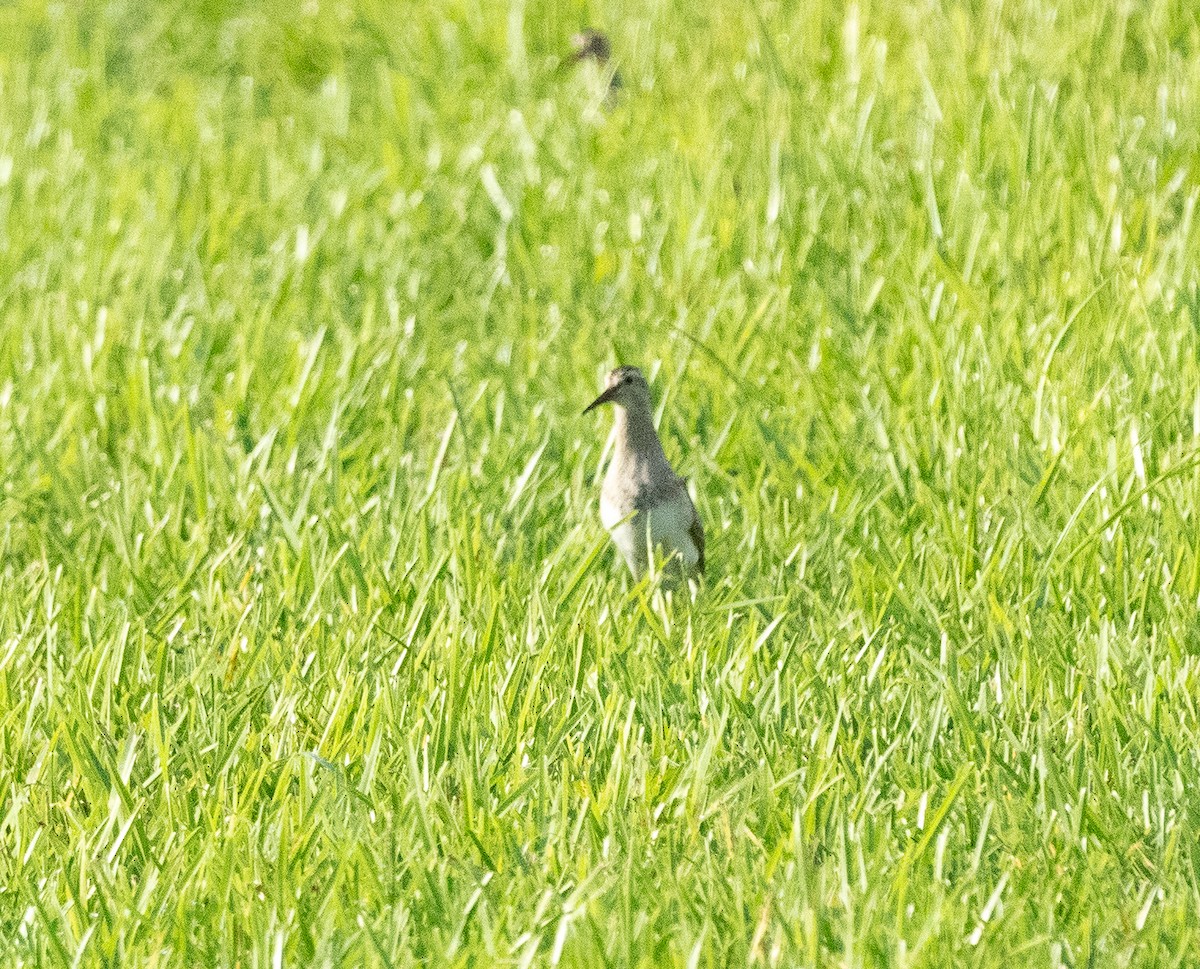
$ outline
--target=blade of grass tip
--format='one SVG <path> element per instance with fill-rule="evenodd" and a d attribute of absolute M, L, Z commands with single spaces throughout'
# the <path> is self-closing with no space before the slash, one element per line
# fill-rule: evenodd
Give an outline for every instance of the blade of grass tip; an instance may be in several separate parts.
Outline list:
<path fill-rule="evenodd" d="M 631 593 L 635 598 L 639 611 L 643 615 L 652 634 L 661 645 L 668 646 L 670 642 L 670 632 L 666 625 L 671 621 L 663 603 L 662 590 L 656 586 L 655 581 L 648 573 L 634 588 Z M 662 606 L 661 611 L 657 606 Z"/>
<path fill-rule="evenodd" d="M 269 506 L 279 522 L 288 545 L 298 557 L 302 552 L 303 544 L 297 529 L 289 516 L 285 514 L 281 504 L 264 478 L 260 475 L 256 475 L 256 479 L 263 492 Z"/>
<path fill-rule="evenodd" d="M 715 604 L 701 611 L 707 614 L 721 614 L 735 611 L 744 608 L 777 602 L 786 599 L 785 595 L 781 594 L 761 598 L 737 600 L 732 602 Z M 769 614 L 764 613 L 764 618 L 770 619 Z"/>
<path fill-rule="evenodd" d="M 559 600 L 559 605 L 567 605 L 573 595 L 596 560 L 607 546 L 609 541 L 606 535 L 594 541 L 591 549 L 583 561 L 569 580 L 562 595 Z"/>
<path fill-rule="evenodd" d="M 203 521 L 207 515 L 209 503 L 205 462 L 192 421 L 191 408 L 184 406 L 183 411 L 183 420 L 188 466 L 193 488 L 194 511 L 197 521 Z"/>
<path fill-rule="evenodd" d="M 466 833 L 479 852 L 481 859 L 489 871 L 498 873 L 502 870 L 496 863 L 474 830 L 467 828 Z"/>
<path fill-rule="evenodd" d="M 687 969 L 698 969 L 700 962 L 710 923 L 706 920 L 696 941 L 689 955 L 687 963 Z"/>
<path fill-rule="evenodd" d="M 1063 325 L 1055 336 L 1043 362 L 1034 396 L 1033 433 L 1035 440 L 1040 439 L 1043 394 L 1049 378 L 1050 367 L 1063 341 L 1081 313 L 1099 293 L 1114 277 L 1110 274 L 1094 287 L 1073 309 L 1068 315 Z"/>
<path fill-rule="evenodd" d="M 440 445 L 432 465 L 425 493 L 419 507 L 423 508 L 434 495 L 448 449 L 451 438 L 458 421 L 458 410 L 452 410 L 449 420 L 441 436 Z"/>
<path fill-rule="evenodd" d="M 1114 523 L 1131 507 L 1166 481 L 1191 471 L 1200 465 L 1200 454 L 1195 454 L 1191 460 L 1174 466 L 1157 476 L 1142 488 L 1130 494 L 1120 506 L 1076 545 L 1059 566 L 1064 567 L 1075 559 L 1090 544 Z M 1056 554 L 1082 513 L 1088 502 L 1109 476 L 1108 471 L 1091 485 L 1079 502 L 1043 562 L 1038 579 L 1033 588 L 1034 594 L 1045 585 Z"/>
<path fill-rule="evenodd" d="M 299 379 L 289 399 L 290 406 L 294 410 L 298 407 L 314 368 L 326 336 L 326 327 L 322 325 L 310 342 L 306 350 Z"/>
<path fill-rule="evenodd" d="M 466 426 L 464 409 L 460 400 L 456 389 L 452 381 L 447 377 L 445 381 L 454 409 L 457 414 L 459 419 L 458 423 L 466 448 L 468 454 L 474 454 L 475 451 Z"/>
<path fill-rule="evenodd" d="M 764 47 L 767 52 L 770 63 L 777 80 L 790 91 L 794 86 L 792 80 L 785 67 L 761 11 L 757 5 L 753 5 L 752 9 L 759 28 L 759 33 Z"/>
<path fill-rule="evenodd" d="M 395 963 L 389 953 L 389 949 L 384 947 L 382 940 L 376 935 L 370 923 L 369 919 L 364 918 L 359 921 L 361 925 L 376 953 L 382 965 L 390 969 L 395 969 Z"/>
<path fill-rule="evenodd" d="M 908 653 L 920 666 L 928 671 L 942 684 L 953 715 L 956 728 L 961 728 L 965 737 L 969 739 L 971 746 L 982 759 L 986 756 L 975 719 L 969 715 L 969 711 L 960 690 L 952 677 L 940 666 L 934 663 L 918 651 L 914 645 L 908 643 L 907 648 Z"/>
<path fill-rule="evenodd" d="M 513 491 L 504 509 L 504 516 L 508 516 L 513 512 L 530 481 L 549 442 L 549 436 L 547 435 L 531 456 L 515 482 Z"/>
<path fill-rule="evenodd" d="M 920 860 L 958 797 L 975 767 L 974 762 L 969 761 L 961 766 L 955 778 L 942 801 L 936 809 L 926 828 L 923 836 L 917 845 L 912 857 L 912 865 Z"/>
<path fill-rule="evenodd" d="M 1049 575 L 1056 553 L 1072 530 L 1087 504 L 1109 476 L 1107 471 L 1090 486 L 1077 504 L 1043 561 L 1037 580 L 1033 585 L 1030 595 L 1040 595 Z"/>
<path fill-rule="evenodd" d="M 61 965 L 70 965 L 72 960 L 63 943 L 60 936 L 59 926 L 47 910 L 40 896 L 22 873 L 18 872 L 16 876 L 19 880 L 24 892 L 38 912 L 46 929 L 46 935 L 52 948 L 58 956 Z"/>
<path fill-rule="evenodd" d="M 1067 444 L 1070 438 L 1070 430 L 1063 442 L 1063 446 L 1058 450 L 1035 488 L 1029 504 L 1030 508 L 1035 508 L 1039 505 L 1056 473 L 1062 458 L 1067 448 Z"/>
<path fill-rule="evenodd" d="M 1119 520 L 1123 514 L 1166 481 L 1187 473 L 1200 466 L 1200 453 L 1196 453 L 1189 461 L 1174 466 L 1158 475 L 1143 487 L 1134 492 L 1113 512 L 1089 533 L 1080 542 L 1067 556 L 1062 565 L 1067 565 L 1101 534 Z"/>
<path fill-rule="evenodd" d="M 974 289 L 958 268 L 943 238 L 938 238 L 933 249 L 933 258 L 950 288 L 963 304 L 970 315 L 977 317 L 983 313 L 983 308 Z M 931 204 L 936 208 L 936 199 L 933 195 L 934 190 L 930 182 L 929 190 L 932 200 Z"/>
<path fill-rule="evenodd" d="M 765 387 L 747 381 L 736 373 L 724 359 L 703 340 L 675 324 L 668 324 L 668 328 L 696 346 L 718 366 L 730 380 L 734 392 L 738 398 L 747 403 L 754 402 L 747 388 L 754 388 L 760 401 L 765 399 L 771 406 L 783 406 L 785 402 L 782 398 L 764 393 Z"/>
<path fill-rule="evenodd" d="M 906 853 L 899 867 L 896 891 L 896 932 L 902 933 L 907 905 L 907 889 L 910 875 L 925 852 L 960 794 L 970 774 L 975 768 L 974 762 L 967 762 L 959 770 L 947 793 L 935 810 L 921 839 L 910 853 Z"/>
<path fill-rule="evenodd" d="M 463 439 L 468 470 L 470 470 L 472 456 L 477 453 L 467 428 L 468 424 L 466 411 L 458 395 L 457 390 L 448 378 L 446 382 L 455 412 L 458 418 L 457 425 Z M 478 502 L 479 494 L 472 476 L 469 472 L 465 478 L 466 487 L 474 499 Z M 487 381 L 484 381 L 477 396 L 476 401 L 487 391 Z"/>

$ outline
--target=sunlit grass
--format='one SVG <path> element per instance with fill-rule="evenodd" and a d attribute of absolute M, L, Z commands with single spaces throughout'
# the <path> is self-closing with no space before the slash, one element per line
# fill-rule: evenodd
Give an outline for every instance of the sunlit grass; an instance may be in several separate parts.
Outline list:
<path fill-rule="evenodd" d="M 0 950 L 13 965 L 1012 966 L 1192 965 L 1200 948 L 1200 293 L 1197 289 L 1200 25 L 1191 4 L 985 3 L 610 4 L 589 11 L 558 2 L 315 5 L 28 3 L 0 7 Z M 595 511 L 606 421 L 578 413 L 616 361 L 651 372 L 669 458 L 694 484 L 708 534 L 709 583 L 668 605 L 626 580 Z M 558 69 L 572 32 L 593 24 L 611 32 L 624 86 L 608 108 L 602 84 Z"/>

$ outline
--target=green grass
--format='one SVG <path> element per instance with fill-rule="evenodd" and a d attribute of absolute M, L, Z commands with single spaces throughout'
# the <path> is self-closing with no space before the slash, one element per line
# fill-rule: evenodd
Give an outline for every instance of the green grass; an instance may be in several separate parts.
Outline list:
<path fill-rule="evenodd" d="M 1086 0 L 716 3 L 675 0 L 295 4 L 18 1 L 0 6 L 0 946 L 6 966 L 1191 966 L 1200 951 L 1200 87 L 1200 19 L 1188 0 L 1100 4 Z M 662 602 L 625 578 L 600 527 L 595 503 L 606 422 L 578 414 L 617 361 L 652 371 L 668 456 L 694 481 L 709 540 L 710 581 L 693 601 Z M 617 105 L 557 65 L 572 32 L 591 23 L 611 31 L 625 86 Z"/>

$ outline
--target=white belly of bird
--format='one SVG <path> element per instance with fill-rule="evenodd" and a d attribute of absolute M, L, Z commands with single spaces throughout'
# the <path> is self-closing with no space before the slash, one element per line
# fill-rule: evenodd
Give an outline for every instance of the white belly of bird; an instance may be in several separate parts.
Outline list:
<path fill-rule="evenodd" d="M 676 497 L 630 517 L 612 504 L 602 499 L 600 509 L 602 522 L 635 576 L 641 576 L 648 568 L 648 548 L 654 548 L 666 559 L 676 553 L 686 569 L 691 570 L 698 562 L 699 552 L 690 535 L 694 509 L 685 493 Z"/>

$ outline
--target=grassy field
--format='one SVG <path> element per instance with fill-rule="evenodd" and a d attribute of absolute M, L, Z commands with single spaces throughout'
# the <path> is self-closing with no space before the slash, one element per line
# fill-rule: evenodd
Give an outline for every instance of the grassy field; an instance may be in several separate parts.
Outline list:
<path fill-rule="evenodd" d="M 1089 966 L 1196 966 L 1200 961 L 1200 69 L 1200 20 L 1189 0 L 943 0 L 694 4 L 683 0 L 274 3 L 11 2 L 0 5 L 0 950 L 4 966 Z M 608 419 L 578 413 L 617 361 L 652 373 L 667 454 L 694 481 L 709 540 L 709 582 L 669 603 L 626 578 L 599 524 L 596 503 Z M 625 86 L 611 107 L 585 75 L 559 69 L 572 32 L 593 24 L 610 32 Z"/>

